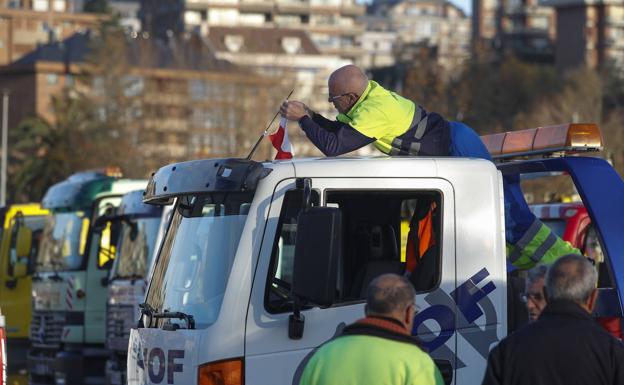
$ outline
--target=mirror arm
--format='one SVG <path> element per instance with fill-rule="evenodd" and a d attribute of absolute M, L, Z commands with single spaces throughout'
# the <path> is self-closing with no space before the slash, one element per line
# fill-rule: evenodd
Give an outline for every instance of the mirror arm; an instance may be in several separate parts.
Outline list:
<path fill-rule="evenodd" d="M 296 296 L 294 296 L 293 307 L 293 314 L 289 315 L 289 320 L 288 335 L 290 339 L 298 340 L 302 338 L 304 330 L 305 320 L 305 316 L 301 312 L 301 304 L 299 298 Z"/>

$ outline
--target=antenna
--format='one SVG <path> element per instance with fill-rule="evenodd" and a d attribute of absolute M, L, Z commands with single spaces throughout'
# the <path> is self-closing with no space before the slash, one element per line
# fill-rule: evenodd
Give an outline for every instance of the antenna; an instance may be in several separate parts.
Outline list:
<path fill-rule="evenodd" d="M 249 154 L 246 158 L 246 160 L 251 160 L 251 158 L 255 152 L 261 141 L 267 134 L 269 129 L 279 114 L 279 108 L 278 110 L 265 129 L 261 136 L 260 136 Z M 293 94 L 294 90 L 293 88 L 288 95 L 285 100 L 288 100 L 291 95 Z"/>

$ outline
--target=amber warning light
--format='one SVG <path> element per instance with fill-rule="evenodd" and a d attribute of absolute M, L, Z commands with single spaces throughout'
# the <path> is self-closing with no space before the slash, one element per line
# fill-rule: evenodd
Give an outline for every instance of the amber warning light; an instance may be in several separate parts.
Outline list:
<path fill-rule="evenodd" d="M 573 153 L 579 152 L 598 151 L 602 150 L 602 137 L 599 127 L 593 123 L 572 123 L 534 128 L 510 132 L 480 136 L 494 159 L 515 157 L 519 156 L 544 155 L 558 152 Z"/>

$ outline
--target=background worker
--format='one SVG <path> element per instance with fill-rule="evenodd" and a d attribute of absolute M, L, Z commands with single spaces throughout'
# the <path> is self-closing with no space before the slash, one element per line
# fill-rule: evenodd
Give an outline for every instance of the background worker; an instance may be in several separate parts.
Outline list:
<path fill-rule="evenodd" d="M 528 313 L 529 322 L 533 322 L 537 320 L 545 307 L 547 303 L 544 289 L 545 285 L 545 279 L 548 269 L 548 267 L 544 265 L 539 265 L 527 271 L 526 284 L 526 288 L 523 294 L 523 301 L 525 302 Z"/>
<path fill-rule="evenodd" d="M 624 384 L 624 345 L 604 330 L 591 316 L 597 298 L 597 272 L 593 265 L 585 257 L 578 255 L 566 255 L 557 260 L 548 270 L 546 278 L 546 291 L 548 295 L 548 302 L 537 321 L 530 323 L 504 339 L 490 352 L 483 385 L 609 385 Z"/>
<path fill-rule="evenodd" d="M 320 347 L 312 356 L 303 370 L 300 385 L 373 385 L 383 384 L 404 385 L 440 385 L 444 383 L 439 371 L 431 358 L 419 346 L 418 342 L 411 334 L 416 309 L 414 288 L 404 277 L 392 274 L 384 274 L 373 280 L 367 288 L 367 301 L 365 309 L 366 317 L 344 328 L 341 334 Z"/>
<path fill-rule="evenodd" d="M 285 101 L 280 108 L 281 115 L 290 120 L 297 121 L 309 139 L 327 156 L 336 156 L 350 152 L 372 143 L 382 152 L 389 155 L 422 156 L 444 156 L 473 157 L 492 160 L 487 149 L 477 134 L 463 123 L 448 121 L 435 112 L 427 112 L 424 108 L 368 79 L 361 69 L 351 64 L 337 69 L 328 78 L 329 100 L 339 113 L 334 122 L 313 111 L 300 101 Z M 524 198 L 517 178 L 506 177 L 504 186 L 507 251 L 508 259 L 516 268 L 527 269 L 539 263 L 550 264 L 560 256 L 579 251 L 557 236 L 532 214 Z"/>

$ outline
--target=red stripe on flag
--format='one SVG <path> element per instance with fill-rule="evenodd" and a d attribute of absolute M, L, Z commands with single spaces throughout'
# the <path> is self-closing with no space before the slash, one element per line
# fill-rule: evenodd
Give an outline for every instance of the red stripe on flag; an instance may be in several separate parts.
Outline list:
<path fill-rule="evenodd" d="M 273 146 L 277 151 L 275 159 L 292 159 L 293 157 L 292 147 L 289 140 L 286 125 L 287 120 L 283 117 L 280 121 L 280 125 L 277 131 L 269 136 L 269 140 L 270 140 Z"/>

